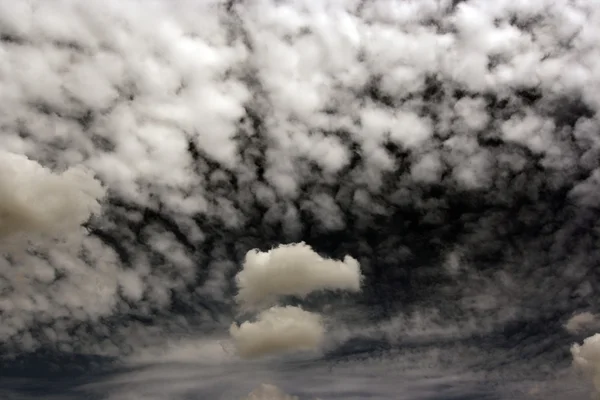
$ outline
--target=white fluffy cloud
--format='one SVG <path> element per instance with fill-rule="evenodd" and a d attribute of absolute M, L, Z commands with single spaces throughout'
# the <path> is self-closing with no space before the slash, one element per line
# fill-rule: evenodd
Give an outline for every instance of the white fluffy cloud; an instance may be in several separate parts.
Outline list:
<path fill-rule="evenodd" d="M 249 251 L 246 256 L 242 271 L 236 275 L 236 280 L 239 290 L 236 299 L 243 310 L 251 310 L 273 305 L 281 296 L 290 295 L 304 297 L 312 292 L 320 290 L 344 290 L 356 292 L 360 290 L 361 282 L 361 274 L 358 262 L 350 256 L 346 256 L 343 262 L 323 258 L 307 245 L 302 243 L 287 245 L 282 245 L 267 252 Z"/>
<path fill-rule="evenodd" d="M 303 298 L 313 292 L 325 290 L 344 290 L 354 292 L 360 291 L 362 277 L 359 264 L 353 257 L 346 256 L 343 262 L 323 258 L 304 242 L 279 246 L 266 252 L 251 250 L 246 254 L 245 261 L 242 269 L 236 276 L 238 292 L 236 299 L 241 311 L 259 311 L 255 321 L 245 321 L 238 325 L 234 323 L 230 328 L 230 333 L 237 352 L 241 357 L 250 358 L 290 351 L 319 349 L 324 342 L 325 330 L 323 319 L 319 314 L 306 311 L 296 306 L 278 306 L 277 302 L 284 296 L 295 296 Z"/>
<path fill-rule="evenodd" d="M 318 314 L 308 312 L 298 307 L 282 307 L 274 306 L 260 313 L 255 322 L 244 322 L 239 325 L 232 325 L 230 333 L 235 345 L 237 353 L 242 357 L 250 358 L 290 351 L 307 350 L 316 350 L 323 344 L 325 331 L 321 319 Z"/>
<path fill-rule="evenodd" d="M 14 236 L 26 237 L 30 235 L 41 234 L 60 236 L 78 229 L 93 214 L 98 214 L 100 210 L 100 200 L 104 197 L 105 191 L 100 182 L 95 179 L 89 171 L 81 168 L 72 168 L 58 174 L 44 168 L 37 163 L 23 156 L 3 151 L 0 155 L 0 191 L 1 195 L 0 210 L 0 239 L 7 240 Z"/>

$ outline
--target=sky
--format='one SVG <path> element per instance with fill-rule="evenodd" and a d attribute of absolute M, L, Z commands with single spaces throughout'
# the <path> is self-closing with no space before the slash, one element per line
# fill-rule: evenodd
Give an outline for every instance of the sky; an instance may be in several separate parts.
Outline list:
<path fill-rule="evenodd" d="M 45 350 L 98 357 L 135 369 L 89 387 L 113 400 L 183 399 L 199 387 L 197 380 L 224 370 L 246 383 L 229 387 L 223 377 L 207 378 L 224 398 L 242 398 L 265 382 L 302 396 L 328 398 L 315 381 L 313 393 L 294 382 L 318 378 L 327 367 L 317 362 L 308 376 L 299 372 L 306 359 L 241 360 L 263 354 L 266 336 L 278 351 L 301 347 L 322 361 L 354 337 L 387 343 L 402 354 L 349 361 L 331 373 L 352 387 L 358 369 L 377 370 L 379 398 L 397 398 L 400 384 L 407 399 L 428 399 L 433 374 L 454 382 L 504 382 L 504 389 L 494 388 L 496 398 L 553 394 L 570 398 L 600 385 L 597 285 L 600 156 L 600 5 L 591 0 L 433 0 L 313 1 L 69 0 L 0 1 L 0 349 L 4 358 Z M 165 376 L 164 392 L 149 384 Z M 280 368 L 289 361 L 299 376 Z M 408 378 L 412 368 L 423 388 Z M 400 379 L 389 370 L 405 371 Z"/>

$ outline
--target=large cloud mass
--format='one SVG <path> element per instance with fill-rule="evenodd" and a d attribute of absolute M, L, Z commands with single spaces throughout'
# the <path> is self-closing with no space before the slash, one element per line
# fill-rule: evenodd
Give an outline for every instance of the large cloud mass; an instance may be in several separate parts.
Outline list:
<path fill-rule="evenodd" d="M 236 277 L 249 250 L 256 256 L 280 243 L 306 242 L 314 260 L 351 258 L 330 268 L 362 268 L 362 292 L 342 295 L 326 293 L 304 299 L 307 310 L 319 309 L 338 321 L 329 343 L 332 347 L 358 335 L 413 351 L 449 344 L 471 369 L 488 371 L 494 379 L 505 379 L 500 367 L 518 362 L 531 380 L 544 378 L 568 366 L 568 345 L 584 338 L 567 333 L 592 334 L 586 319 L 570 317 L 597 313 L 598 212 L 600 173 L 600 7 L 593 0 L 274 1 L 150 1 L 0 0 L 0 318 L 0 349 L 10 355 L 41 349 L 122 357 L 152 349 L 173 337 L 226 331 L 236 314 Z M 294 271 L 269 281 L 267 262 L 258 286 L 275 297 L 298 272 L 296 258 Z M 437 356 L 421 352 L 423 365 L 449 366 Z M 594 344 L 590 341 L 573 349 L 580 361 Z M 257 295 L 245 288 L 241 273 L 239 298 Z M 356 281 L 348 278 L 337 288 L 356 290 Z M 298 284 L 292 294 L 303 297 L 310 289 Z"/>

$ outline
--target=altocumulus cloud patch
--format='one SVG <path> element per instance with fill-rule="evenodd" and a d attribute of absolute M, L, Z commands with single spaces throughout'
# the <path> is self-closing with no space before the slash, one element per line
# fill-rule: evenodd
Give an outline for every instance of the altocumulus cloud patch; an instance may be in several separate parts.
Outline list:
<path fill-rule="evenodd" d="M 120 360 L 183 360 L 191 356 L 228 364 L 233 356 L 219 346 L 238 311 L 236 278 L 247 253 L 260 255 L 282 244 L 305 242 L 318 259 L 356 260 L 363 275 L 360 292 L 310 292 L 309 287 L 272 287 L 263 279 L 265 291 L 303 296 L 282 301 L 280 311 L 301 305 L 305 311 L 322 313 L 325 349 L 321 359 L 345 359 L 342 345 L 358 337 L 403 354 L 377 361 L 400 371 L 451 371 L 463 377 L 506 381 L 527 396 L 553 389 L 551 381 L 582 391 L 568 375 L 571 344 L 595 333 L 598 226 L 600 67 L 600 8 L 592 1 L 341 1 L 150 1 L 0 1 L 0 251 L 0 347 L 7 356 L 43 349 L 116 357 Z M 201 374 L 181 376 L 157 396 L 185 397 Z M 595 339 L 572 349 L 577 363 L 595 374 Z M 380 384 L 379 397 L 393 396 L 397 388 Z M 406 382 L 407 398 L 423 391 Z M 260 370 L 255 380 L 269 381 L 266 370 Z M 461 359 L 451 363 L 438 349 Z M 340 376 L 354 376 L 345 363 Z M 136 385 L 126 389 L 141 396 Z"/>

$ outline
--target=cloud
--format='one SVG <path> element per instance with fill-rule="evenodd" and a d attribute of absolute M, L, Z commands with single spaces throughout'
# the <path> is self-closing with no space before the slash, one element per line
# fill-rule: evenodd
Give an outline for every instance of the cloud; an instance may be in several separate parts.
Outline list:
<path fill-rule="evenodd" d="M 109 313 L 110 304 L 100 304 L 95 298 L 85 297 L 85 293 L 96 292 L 94 282 L 83 282 L 82 276 L 93 277 L 97 272 L 87 272 L 70 263 L 69 256 L 62 253 L 77 249 L 81 236 L 86 234 L 81 226 L 93 215 L 98 215 L 101 210 L 101 201 L 105 195 L 105 189 L 89 170 L 78 166 L 59 173 L 54 172 L 23 156 L 2 151 L 0 158 L 0 243 L 0 273 L 2 293 L 0 300 L 0 311 L 4 316 L 0 336 L 3 340 L 20 335 L 20 345 L 29 351 L 39 344 L 27 330 L 39 320 L 52 320 L 71 313 L 78 319 L 83 319 L 93 314 Z M 63 333 L 49 328 L 45 333 L 51 341 L 60 340 Z M 60 281 L 60 272 L 68 275 L 69 284 Z M 78 286 L 79 290 L 59 290 L 74 284 Z M 55 263 L 60 265 L 56 268 L 51 267 Z M 47 290 L 38 290 L 50 286 Z"/>
<path fill-rule="evenodd" d="M 143 349 L 168 336 L 200 326 L 225 332 L 237 310 L 235 277 L 248 251 L 303 241 L 329 261 L 299 248 L 297 255 L 341 272 L 345 277 L 313 275 L 310 268 L 293 267 L 305 277 L 283 272 L 274 279 L 268 261 L 252 260 L 257 269 L 244 275 L 258 290 L 243 290 L 253 307 L 285 293 L 302 297 L 313 289 L 357 289 L 352 260 L 332 261 L 351 253 L 363 272 L 362 294 L 338 300 L 359 320 L 384 320 L 390 331 L 432 310 L 420 329 L 447 328 L 453 338 L 492 333 L 508 324 L 550 324 L 550 315 L 563 320 L 581 309 L 597 310 L 591 266 L 600 259 L 595 247 L 599 174 L 600 9 L 594 2 L 542 0 L 533 2 L 424 0 L 419 2 L 335 1 L 190 2 L 115 0 L 80 3 L 66 0 L 15 2 L 0 0 L 0 127 L 4 152 L 0 156 L 1 311 L 0 344 L 17 352 L 43 346 L 120 356 Z M 458 268 L 437 268 L 453 252 L 461 254 Z"/>
<path fill-rule="evenodd" d="M 2 173 L 0 180 L 1 201 L 0 206 L 0 239 L 5 240 L 17 235 L 21 236 L 39 234 L 59 236 L 76 230 L 94 214 L 99 214 L 101 207 L 99 201 L 105 196 L 105 190 L 88 169 L 77 167 L 71 168 L 61 173 L 56 173 L 21 155 L 5 152 L 0 153 L 0 169 Z"/>
<path fill-rule="evenodd" d="M 280 307 L 274 306 L 260 313 L 255 322 L 244 322 L 239 325 L 232 325 L 230 333 L 235 345 L 237 353 L 242 357 L 249 358 L 278 353 L 293 350 L 312 350 L 317 349 L 323 344 L 325 330 L 322 324 L 321 317 L 317 314 L 305 311 L 298 307 Z"/>
<path fill-rule="evenodd" d="M 577 333 L 583 330 L 599 326 L 598 323 L 597 317 L 593 314 L 589 312 L 583 312 L 573 316 L 567 321 L 565 325 L 565 329 L 571 333 Z"/>
<path fill-rule="evenodd" d="M 267 384 L 263 384 L 251 392 L 244 400 L 297 400 L 299 397 L 287 395 L 275 386 Z"/>
<path fill-rule="evenodd" d="M 362 278 L 359 263 L 350 256 L 346 256 L 343 262 L 326 259 L 320 256 L 305 243 L 285 244 L 265 252 L 251 250 L 247 253 L 242 270 L 235 277 L 238 288 L 236 299 L 242 312 L 255 311 L 269 307 L 258 314 L 255 321 L 246 321 L 239 324 L 234 323 L 230 328 L 230 334 L 237 352 L 241 357 L 250 358 L 291 351 L 319 349 L 324 342 L 325 330 L 322 318 L 319 314 L 306 311 L 297 306 L 277 306 L 277 302 L 281 297 L 293 295 L 302 298 L 313 292 L 323 290 L 342 290 L 359 292 Z"/>
<path fill-rule="evenodd" d="M 596 334 L 585 339 L 582 344 L 574 344 L 571 348 L 571 352 L 575 366 L 586 374 L 590 379 L 596 390 L 600 392 L 600 387 L 598 384 L 598 377 L 600 373 L 600 353 L 599 351 L 600 335 Z"/>
<path fill-rule="evenodd" d="M 281 245 L 267 252 L 262 252 L 254 250 L 248 252 L 242 269 L 236 276 L 236 282 L 239 289 L 236 299 L 242 310 L 251 310 L 273 304 L 280 297 L 286 295 L 294 295 L 300 297 L 305 297 L 312 292 L 322 290 L 344 290 L 356 292 L 360 290 L 361 280 L 360 268 L 358 262 L 350 256 L 346 256 L 343 262 L 323 258 L 307 245 L 302 243 L 287 245 Z"/>

